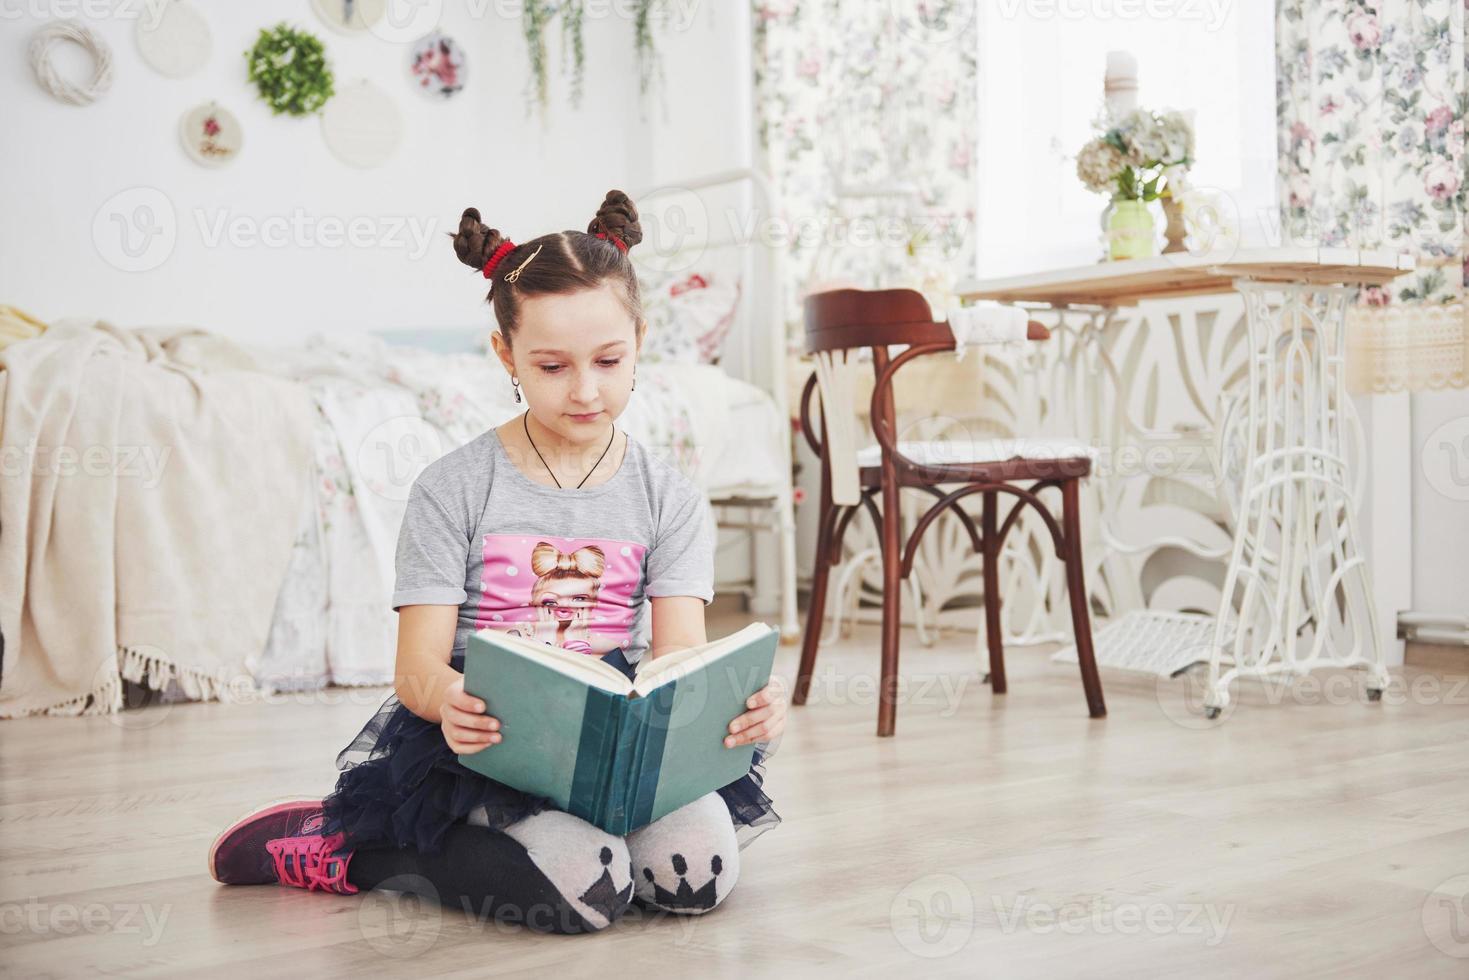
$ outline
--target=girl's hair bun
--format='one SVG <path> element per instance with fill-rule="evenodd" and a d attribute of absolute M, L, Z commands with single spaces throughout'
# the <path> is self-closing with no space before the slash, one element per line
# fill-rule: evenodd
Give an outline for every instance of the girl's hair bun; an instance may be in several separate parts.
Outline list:
<path fill-rule="evenodd" d="M 453 243 L 456 255 L 462 263 L 478 270 L 482 268 L 505 239 L 499 230 L 488 227 L 482 223 L 479 211 L 474 206 L 465 209 L 461 217 L 458 231 L 453 237 Z"/>
<path fill-rule="evenodd" d="M 587 233 L 593 235 L 604 232 L 614 235 L 622 241 L 629 249 L 641 242 L 643 236 L 637 210 L 630 198 L 622 191 L 614 189 L 607 192 L 605 199 L 594 218 L 588 226 Z"/>

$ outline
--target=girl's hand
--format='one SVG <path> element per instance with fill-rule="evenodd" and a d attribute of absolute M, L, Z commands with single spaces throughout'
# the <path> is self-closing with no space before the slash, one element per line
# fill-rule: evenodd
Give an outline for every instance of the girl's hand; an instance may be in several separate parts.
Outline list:
<path fill-rule="evenodd" d="M 771 678 L 765 687 L 751 696 L 746 703 L 748 710 L 729 723 L 729 734 L 724 740 L 724 746 L 729 748 L 761 741 L 772 741 L 782 734 L 788 707 L 784 679 L 777 676 Z"/>
<path fill-rule="evenodd" d="M 440 707 L 441 725 L 447 745 L 457 754 L 473 754 L 501 741 L 503 737 L 498 719 L 484 714 L 486 707 L 482 700 L 464 691 L 462 675 L 450 685 Z"/>

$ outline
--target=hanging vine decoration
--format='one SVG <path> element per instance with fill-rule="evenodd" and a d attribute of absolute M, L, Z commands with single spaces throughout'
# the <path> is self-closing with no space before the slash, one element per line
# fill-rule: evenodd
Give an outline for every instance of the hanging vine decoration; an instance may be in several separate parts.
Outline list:
<path fill-rule="evenodd" d="M 571 102 L 572 106 L 579 106 L 582 98 L 585 61 L 585 52 L 583 30 L 585 11 L 584 0 L 564 0 L 562 20 L 562 72 L 564 76 L 567 71 L 567 57 L 570 52 L 573 61 Z"/>
<path fill-rule="evenodd" d="M 585 59 L 584 29 L 587 0 L 523 0 L 522 24 L 531 70 L 529 85 L 534 91 L 535 101 L 544 112 L 549 106 L 549 87 L 546 43 L 546 29 L 554 17 L 561 16 L 561 73 L 571 78 L 571 106 L 580 107 L 584 89 Z M 653 32 L 654 14 L 667 0 L 634 0 L 632 15 L 641 94 L 646 94 L 654 78 L 662 78 L 661 65 L 658 61 Z"/>
<path fill-rule="evenodd" d="M 548 88 L 544 29 L 554 12 L 553 6 L 545 0 L 524 0 L 522 26 L 531 67 L 531 81 L 535 89 L 536 101 L 544 111 L 548 104 Z"/>
<path fill-rule="evenodd" d="M 657 60 L 652 28 L 652 16 L 655 8 L 662 0 L 638 0 L 634 17 L 635 47 L 638 65 L 640 86 L 640 95 L 646 95 L 649 86 L 655 75 L 661 76 L 661 66 Z"/>

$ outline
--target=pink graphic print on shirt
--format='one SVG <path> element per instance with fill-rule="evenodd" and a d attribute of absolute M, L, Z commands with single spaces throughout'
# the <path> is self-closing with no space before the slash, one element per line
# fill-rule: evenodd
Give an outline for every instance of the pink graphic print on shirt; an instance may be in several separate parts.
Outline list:
<path fill-rule="evenodd" d="M 484 535 L 481 592 L 476 629 L 491 628 L 524 638 L 599 657 L 630 644 L 635 615 L 632 596 L 639 590 L 646 547 L 632 542 L 598 539 L 575 539 L 536 535 L 490 535 Z"/>

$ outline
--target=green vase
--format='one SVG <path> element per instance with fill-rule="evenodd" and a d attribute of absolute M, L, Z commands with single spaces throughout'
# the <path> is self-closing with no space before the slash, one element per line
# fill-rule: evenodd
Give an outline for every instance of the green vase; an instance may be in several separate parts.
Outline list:
<path fill-rule="evenodd" d="M 1117 200 L 1108 220 L 1110 256 L 1114 260 L 1148 257 L 1155 254 L 1155 240 L 1154 217 L 1146 202 L 1139 200 Z"/>

